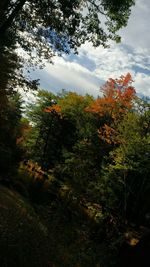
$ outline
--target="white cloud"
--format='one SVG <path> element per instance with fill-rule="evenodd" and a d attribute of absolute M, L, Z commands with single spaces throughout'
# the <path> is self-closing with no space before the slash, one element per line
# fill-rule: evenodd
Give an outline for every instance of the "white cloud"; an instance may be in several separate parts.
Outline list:
<path fill-rule="evenodd" d="M 83 94 L 87 93 L 97 95 L 99 92 L 99 82 L 95 75 L 86 68 L 78 63 L 76 62 L 70 62 L 65 60 L 64 58 L 56 57 L 54 61 L 54 65 L 47 64 L 44 70 L 39 72 L 39 74 L 41 77 L 41 85 L 44 89 L 48 89 L 53 91 L 57 91 L 63 88 L 70 90 L 77 91 Z M 43 83 L 43 79 L 44 77 L 45 81 Z M 43 87 L 46 86 L 45 88 Z"/>
<path fill-rule="evenodd" d="M 122 37 L 122 42 L 126 44 L 131 46 L 133 48 L 138 50 L 139 49 L 145 51 L 150 50 L 150 37 L 149 33 L 150 15 L 150 1 L 148 0 L 136 0 L 135 6 L 132 8 L 132 12 L 130 17 L 128 23 L 127 27 L 122 29 L 120 32 L 120 33 Z"/>
<path fill-rule="evenodd" d="M 117 77 L 128 72 L 132 70 L 133 62 L 132 55 L 127 52 L 124 48 L 118 45 L 119 46 L 112 45 L 111 48 L 105 50 L 101 47 L 94 49 L 90 43 L 86 44 L 82 47 L 82 53 L 86 54 L 87 57 L 95 62 L 96 67 L 94 71 L 94 75 L 104 80 L 106 80 L 110 77 Z"/>
<path fill-rule="evenodd" d="M 136 77 L 135 75 L 135 80 L 134 85 L 136 89 L 137 93 L 138 93 L 142 94 L 141 93 L 145 96 L 150 96 L 150 76 L 147 75 L 143 73 L 137 73 Z"/>
<path fill-rule="evenodd" d="M 150 37 L 149 32 L 150 12 L 150 4 L 149 0 L 136 0 L 136 4 L 132 11 L 129 21 L 128 26 L 120 31 L 122 38 L 122 44 L 111 44 L 111 48 L 105 49 L 102 47 L 94 48 L 89 42 L 81 46 L 78 56 L 64 56 L 63 58 L 55 57 L 54 61 L 54 65 L 46 65 L 46 67 L 43 71 L 39 72 L 36 78 L 41 78 L 41 84 L 43 88 L 48 90 L 57 91 L 62 88 L 77 91 L 84 94 L 87 93 L 95 95 L 99 94 L 99 86 L 111 77 L 116 78 L 129 72 L 131 73 L 135 81 L 134 85 L 138 93 L 145 95 L 150 96 Z"/>

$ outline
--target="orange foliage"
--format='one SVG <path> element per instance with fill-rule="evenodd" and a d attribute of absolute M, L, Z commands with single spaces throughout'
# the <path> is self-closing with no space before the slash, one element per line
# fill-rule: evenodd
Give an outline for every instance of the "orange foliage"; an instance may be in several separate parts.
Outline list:
<path fill-rule="evenodd" d="M 99 116 L 101 116 L 110 115 L 115 121 L 115 119 L 119 119 L 122 115 L 132 108 L 133 103 L 132 103 L 135 96 L 135 89 L 130 85 L 132 81 L 131 75 L 129 73 L 125 76 L 121 76 L 121 78 L 119 79 L 111 79 L 111 77 L 101 89 L 103 93 L 103 97 L 95 100 L 90 107 L 89 107 L 85 110 L 87 111 L 99 114 Z"/>
<path fill-rule="evenodd" d="M 44 109 L 44 112 L 50 112 L 50 113 L 54 112 L 60 115 L 62 115 L 61 111 L 61 107 L 59 105 L 55 104 L 54 105 L 47 107 Z"/>
<path fill-rule="evenodd" d="M 111 77 L 101 89 L 103 96 L 104 97 L 96 99 L 87 109 L 86 107 L 86 111 L 98 114 L 101 117 L 106 117 L 106 124 L 98 131 L 101 138 L 106 140 L 105 141 L 109 143 L 114 143 L 116 142 L 114 137 L 116 136 L 116 132 L 113 128 L 122 118 L 128 111 L 132 109 L 133 103 L 133 101 L 135 97 L 135 90 L 132 86 L 131 84 L 132 82 L 132 78 L 130 73 L 129 73 L 125 76 L 121 76 L 120 79 L 112 79 Z M 107 121 L 108 116 L 109 118 L 109 124 Z M 112 123 L 113 127 L 111 127 Z"/>

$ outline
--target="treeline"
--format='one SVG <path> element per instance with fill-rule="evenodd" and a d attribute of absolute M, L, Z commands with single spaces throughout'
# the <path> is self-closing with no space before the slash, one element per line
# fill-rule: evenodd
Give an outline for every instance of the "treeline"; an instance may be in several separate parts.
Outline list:
<path fill-rule="evenodd" d="M 105 210 L 114 210 L 124 220 L 128 220 L 143 221 L 149 209 L 149 181 L 150 131 L 150 105 L 148 100 L 144 100 L 138 97 L 132 84 L 132 79 L 130 73 L 118 79 L 109 79 L 101 89 L 101 96 L 96 99 L 88 95 L 82 96 L 73 92 L 68 92 L 64 90 L 57 95 L 47 91 L 39 90 L 35 103 L 29 103 L 23 110 L 21 97 L 18 92 L 10 95 L 1 125 L 2 129 L 1 134 L 0 158 L 1 164 L 1 176 L 5 177 L 10 177 L 13 169 L 15 172 L 18 162 L 25 160 L 29 160 L 34 162 L 40 166 L 43 171 L 52 170 L 58 180 L 69 185 L 77 198 L 84 198 L 88 201 L 93 201 L 102 205 Z"/>
<path fill-rule="evenodd" d="M 90 95 L 82 96 L 76 93 L 63 91 L 57 95 L 51 93 L 46 91 L 39 91 L 36 102 L 27 106 L 26 111 L 26 125 L 22 131 L 22 138 L 19 143 L 23 148 L 26 158 L 38 163 L 44 171 L 52 169 L 56 177 L 63 183 L 67 183 L 71 188 L 75 198 L 81 198 L 101 204 L 105 212 L 111 210 L 124 220 L 132 220 L 136 222 L 142 222 L 149 211 L 149 181 L 150 131 L 150 105 L 148 100 L 141 99 L 137 96 L 133 87 L 131 75 L 129 74 L 118 79 L 109 79 L 101 89 L 102 96 L 95 99 Z"/>

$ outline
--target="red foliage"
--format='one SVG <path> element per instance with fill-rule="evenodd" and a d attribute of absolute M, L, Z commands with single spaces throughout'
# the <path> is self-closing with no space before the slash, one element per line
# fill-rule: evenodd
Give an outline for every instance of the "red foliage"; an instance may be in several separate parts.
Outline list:
<path fill-rule="evenodd" d="M 110 78 L 106 83 L 101 89 L 103 93 L 103 97 L 97 99 L 93 102 L 91 106 L 86 109 L 88 111 L 99 114 L 100 116 L 104 116 L 108 114 L 114 119 L 120 118 L 122 114 L 123 114 L 131 109 L 133 104 L 133 100 L 135 96 L 135 89 L 130 85 L 132 81 L 131 75 L 129 73 L 125 76 L 121 76 L 121 78 L 119 79 L 115 79 L 115 80 Z"/>
<path fill-rule="evenodd" d="M 104 85 L 101 89 L 102 94 L 103 92 L 103 97 L 97 99 L 89 106 L 91 107 L 86 108 L 86 111 L 98 114 L 101 117 L 106 117 L 106 121 L 105 125 L 100 129 L 99 130 L 100 137 L 109 143 L 115 143 L 115 139 L 112 137 L 116 135 L 114 127 L 114 125 L 118 123 L 127 112 L 132 109 L 133 105 L 133 101 L 135 97 L 135 90 L 132 86 L 132 78 L 130 73 L 129 73 L 125 76 L 121 76 L 120 79 L 114 79 L 110 78 Z M 109 122 L 107 122 L 107 121 L 108 116 L 109 118 Z"/>

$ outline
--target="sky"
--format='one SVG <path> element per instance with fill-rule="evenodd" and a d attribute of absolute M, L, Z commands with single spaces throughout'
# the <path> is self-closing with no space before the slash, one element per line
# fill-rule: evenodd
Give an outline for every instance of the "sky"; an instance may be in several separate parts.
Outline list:
<path fill-rule="evenodd" d="M 101 47 L 95 48 L 90 43 L 86 43 L 79 48 L 78 55 L 64 55 L 61 57 L 56 56 L 53 60 L 54 64 L 47 64 L 43 70 L 37 70 L 32 73 L 32 78 L 36 79 L 40 79 L 40 88 L 48 90 L 54 93 L 58 93 L 62 88 L 71 91 L 75 91 L 80 94 L 85 94 L 87 93 L 95 96 L 100 95 L 100 87 L 110 78 L 118 78 L 122 75 L 125 75 L 130 72 L 134 81 L 133 85 L 139 95 L 150 97 L 150 36 L 149 32 L 150 20 L 150 0 L 136 0 L 136 5 L 132 8 L 132 12 L 126 28 L 121 29 L 119 32 L 121 36 L 122 40 L 120 44 L 111 43 L 110 49 Z"/>

